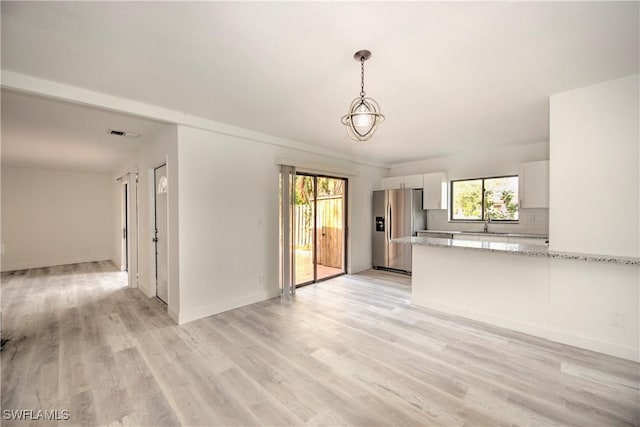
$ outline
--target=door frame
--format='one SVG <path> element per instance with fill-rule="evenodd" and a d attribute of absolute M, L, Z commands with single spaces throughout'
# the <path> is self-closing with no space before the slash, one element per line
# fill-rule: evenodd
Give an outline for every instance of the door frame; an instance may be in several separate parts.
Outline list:
<path fill-rule="evenodd" d="M 348 192 L 349 182 L 348 178 L 328 175 L 327 174 L 298 171 L 296 169 L 294 177 L 304 176 L 313 178 L 314 199 L 313 208 L 313 248 L 312 252 L 313 268 L 313 280 L 293 285 L 298 288 L 327 280 L 347 274 L 347 256 L 348 252 L 347 248 L 348 242 L 348 198 L 349 194 Z M 343 221 L 343 268 L 341 273 L 325 277 L 318 279 L 317 270 L 317 203 L 318 185 L 317 187 L 318 178 L 326 178 L 340 180 L 344 181 L 343 208 L 342 223 Z M 295 252 L 291 255 L 295 258 Z"/>
<path fill-rule="evenodd" d="M 153 295 L 168 306 L 169 302 L 169 223 L 168 225 L 169 214 L 168 193 L 166 203 L 167 204 L 165 213 L 167 222 L 165 232 L 167 261 L 166 262 L 167 301 L 162 300 L 158 295 L 158 257 L 157 224 L 157 192 L 156 171 L 162 167 L 166 167 L 166 175 L 168 178 L 168 168 L 167 161 L 152 168 L 152 180 L 153 185 L 150 186 L 153 192 L 153 221 L 151 225 L 152 237 L 153 262 L 154 266 L 154 277 L 155 291 Z"/>
<path fill-rule="evenodd" d="M 138 264 L 138 175 L 136 170 L 125 174 L 117 179 L 120 183 L 120 226 L 119 234 L 121 242 L 120 271 L 128 271 L 128 286 L 134 288 L 138 287 L 139 275 Z M 126 239 L 123 234 L 126 228 Z"/>
<path fill-rule="evenodd" d="M 129 271 L 129 240 L 128 236 L 129 232 L 128 228 L 129 222 L 129 212 L 128 189 L 129 184 L 126 179 L 122 179 L 120 185 L 120 267 L 119 265 L 120 271 Z"/>

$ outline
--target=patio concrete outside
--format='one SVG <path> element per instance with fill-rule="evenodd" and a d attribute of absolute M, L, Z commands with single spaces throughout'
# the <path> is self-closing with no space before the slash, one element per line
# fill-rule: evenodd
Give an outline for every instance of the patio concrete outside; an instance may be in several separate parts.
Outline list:
<path fill-rule="evenodd" d="M 312 255 L 312 251 L 309 250 L 295 249 L 295 277 L 296 285 L 313 281 L 313 267 L 314 267 Z M 317 264 L 317 279 L 319 280 L 344 273 L 343 269 Z"/>

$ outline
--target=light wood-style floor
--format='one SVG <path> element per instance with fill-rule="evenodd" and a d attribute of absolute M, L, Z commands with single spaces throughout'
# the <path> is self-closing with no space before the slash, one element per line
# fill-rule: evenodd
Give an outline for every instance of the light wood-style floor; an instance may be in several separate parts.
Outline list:
<path fill-rule="evenodd" d="M 2 409 L 69 409 L 71 420 L 58 425 L 168 426 L 173 425 L 277 425 L 442 426 L 547 425 L 607 426 L 640 424 L 639 365 L 408 305 L 410 277 L 372 271 L 338 278 L 299 289 L 294 303 L 270 300 L 180 326 L 173 324 L 159 300 L 146 298 L 139 290 L 125 288 L 125 276 L 107 262 L 22 271 L 2 275 L 3 336 L 9 340 L 2 353 Z M 39 420 L 32 425 L 52 425 Z"/>

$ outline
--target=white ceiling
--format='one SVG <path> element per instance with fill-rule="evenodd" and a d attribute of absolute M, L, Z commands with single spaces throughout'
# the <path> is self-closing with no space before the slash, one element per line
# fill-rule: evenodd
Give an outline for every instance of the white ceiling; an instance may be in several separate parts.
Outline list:
<path fill-rule="evenodd" d="M 4 69 L 146 103 L 269 134 L 330 149 L 361 160 L 389 163 L 432 157 L 491 146 L 537 142 L 548 140 L 548 98 L 551 94 L 639 72 L 640 31 L 638 2 L 233 2 L 2 2 L 2 65 Z M 387 118 L 369 144 L 351 143 L 339 120 L 359 91 L 360 65 L 352 59 L 354 51 L 365 48 L 374 52 L 366 66 L 365 90 L 378 101 Z"/>
<path fill-rule="evenodd" d="M 124 165 L 134 155 L 142 143 L 151 139 L 165 125 L 153 121 L 38 97 L 15 93 L 3 90 L 1 95 L 2 129 L 2 166 L 32 167 L 99 172 L 111 172 Z M 115 136 L 109 134 L 109 129 L 130 131 L 140 134 L 139 138 Z"/>

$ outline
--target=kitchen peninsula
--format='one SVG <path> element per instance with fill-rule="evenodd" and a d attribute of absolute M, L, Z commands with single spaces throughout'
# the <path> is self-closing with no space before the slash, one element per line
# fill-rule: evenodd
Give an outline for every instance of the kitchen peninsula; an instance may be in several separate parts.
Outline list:
<path fill-rule="evenodd" d="M 444 239 L 424 237 L 404 237 L 393 242 L 413 245 L 412 276 L 412 304 L 462 316 L 559 342 L 639 362 L 639 300 L 640 258 L 591 255 L 550 251 L 545 246 L 486 241 Z"/>

